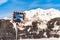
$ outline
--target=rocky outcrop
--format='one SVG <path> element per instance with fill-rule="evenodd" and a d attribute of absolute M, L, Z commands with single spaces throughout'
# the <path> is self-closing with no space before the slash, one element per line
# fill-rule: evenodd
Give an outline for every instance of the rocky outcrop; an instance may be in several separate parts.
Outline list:
<path fill-rule="evenodd" d="M 10 20 L 6 20 L 2 19 L 0 21 L 0 40 L 3 40 L 1 39 L 6 40 L 15 40 L 16 39 L 15 37 L 16 33 L 15 35 L 15 30 L 13 29 L 13 25 L 14 24 L 10 23 Z"/>

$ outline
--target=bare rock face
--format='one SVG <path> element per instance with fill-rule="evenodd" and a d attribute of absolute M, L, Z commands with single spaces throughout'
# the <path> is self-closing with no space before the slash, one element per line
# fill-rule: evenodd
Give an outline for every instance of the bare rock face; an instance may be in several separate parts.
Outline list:
<path fill-rule="evenodd" d="M 32 39 L 41 38 L 48 38 L 52 37 L 59 38 L 60 36 L 60 18 L 59 17 L 55 17 L 57 18 L 54 18 L 48 21 L 46 27 L 47 25 L 47 28 L 42 28 L 46 26 L 41 26 L 42 25 L 46 25 L 42 23 L 44 22 L 38 21 L 32 21 L 32 25 L 28 25 L 21 27 L 25 29 L 22 30 L 19 30 L 20 34 L 19 32 L 21 38 L 25 38 L 23 39 L 28 38 L 34 38 Z"/>
<path fill-rule="evenodd" d="M 39 28 L 40 26 L 38 26 L 38 24 L 41 25 L 41 23 L 40 21 L 32 21 L 32 25 L 23 26 L 22 28 L 25 28 L 22 30 L 19 29 L 20 34 L 19 32 L 20 36 L 20 38 L 25 38 L 23 39 L 27 38 L 31 38 L 35 39 L 40 38 L 45 38 L 44 33 L 46 30 L 42 28 L 43 29 Z M 41 27 L 42 27 L 43 26 L 41 26 Z"/>
<path fill-rule="evenodd" d="M 0 21 L 0 39 L 3 40 L 1 39 L 6 40 L 15 40 L 15 30 L 13 29 L 13 25 L 14 24 L 10 23 L 10 20 L 6 20 L 2 19 Z"/>
<path fill-rule="evenodd" d="M 18 40 L 20 38 L 25 39 L 29 38 L 33 39 L 31 38 L 35 39 L 39 38 L 37 39 L 42 38 L 47 38 L 54 37 L 59 38 L 60 36 L 60 18 L 58 17 L 56 18 L 54 18 L 48 21 L 46 27 L 47 25 L 47 28 L 42 28 L 46 26 L 41 26 L 42 25 L 46 25 L 41 21 L 36 20 L 38 21 L 32 21 L 32 24 L 31 22 L 32 25 L 25 25 L 24 27 L 24 24 L 22 28 L 24 29 L 20 30 L 18 27 Z M 15 38 L 16 36 L 14 27 L 13 29 L 13 24 L 9 21 L 11 20 L 7 20 L 1 19 L 0 22 L 0 38 L 4 40 L 4 39 L 7 40 L 11 40 L 9 39 L 13 40 L 17 39 Z M 20 27 L 21 27 L 21 26 L 20 25 Z"/>
<path fill-rule="evenodd" d="M 59 34 L 60 28 L 60 18 L 58 17 L 59 18 L 50 19 L 52 20 L 48 21 L 47 26 L 48 30 L 47 28 L 48 32 L 47 30 L 47 36 L 49 37 L 53 37 L 51 36 L 56 37 L 58 37 L 56 38 L 60 37 L 60 32 Z"/>

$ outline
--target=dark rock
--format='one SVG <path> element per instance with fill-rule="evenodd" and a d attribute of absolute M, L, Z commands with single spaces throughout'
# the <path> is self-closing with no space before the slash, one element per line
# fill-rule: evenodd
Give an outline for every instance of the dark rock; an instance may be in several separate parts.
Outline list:
<path fill-rule="evenodd" d="M 15 36 L 16 36 L 15 31 L 13 27 L 13 24 L 9 21 L 11 20 L 7 20 L 1 19 L 0 22 L 0 38 L 4 40 L 13 40 L 11 39 L 15 40 L 16 39 Z"/>

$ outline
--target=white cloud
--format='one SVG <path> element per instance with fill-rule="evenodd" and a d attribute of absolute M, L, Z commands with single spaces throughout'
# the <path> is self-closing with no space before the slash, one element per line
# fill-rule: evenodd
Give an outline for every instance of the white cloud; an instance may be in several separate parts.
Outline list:
<path fill-rule="evenodd" d="M 0 5 L 1 5 L 7 2 L 9 0 L 0 0 Z"/>

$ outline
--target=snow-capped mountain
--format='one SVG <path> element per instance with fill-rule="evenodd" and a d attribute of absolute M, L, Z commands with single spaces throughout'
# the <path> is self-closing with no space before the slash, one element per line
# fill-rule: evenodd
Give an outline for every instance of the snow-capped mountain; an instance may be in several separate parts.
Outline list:
<path fill-rule="evenodd" d="M 8 17 L 4 17 L 3 19 L 8 20 L 9 18 Z"/>
<path fill-rule="evenodd" d="M 42 20 L 47 20 L 47 21 L 51 19 L 56 17 L 60 17 L 60 11 L 56 9 L 52 8 L 44 10 L 44 9 L 37 8 L 37 9 L 30 10 L 28 11 L 24 11 L 26 14 L 26 19 L 27 17 L 29 21 L 30 20 L 34 18 L 32 17 L 36 18 L 36 17 Z"/>
<path fill-rule="evenodd" d="M 39 7 L 38 9 L 33 9 L 34 10 L 24 11 L 27 14 L 25 15 L 28 20 L 25 24 L 18 24 L 17 26 L 16 23 L 11 23 L 9 19 L 11 18 L 5 17 L 4 19 L 0 20 L 1 27 L 3 27 L 2 29 L 4 28 L 7 31 L 10 33 L 11 32 L 15 37 L 17 34 L 15 35 L 14 34 L 17 33 L 17 31 L 18 31 L 18 36 L 20 40 L 21 37 L 22 39 L 26 38 L 26 39 L 32 38 L 32 39 L 35 39 L 38 38 L 38 39 L 43 38 L 44 39 L 44 38 L 47 38 L 48 39 L 48 38 L 52 38 L 53 40 L 54 38 L 60 38 L 60 11 L 56 9 L 52 8 L 51 9 L 46 9 L 45 11 L 44 9 L 40 9 Z M 5 28 L 5 27 L 7 27 Z M 16 27 L 18 27 L 16 28 Z M 52 19 L 52 20 L 51 19 Z M 15 28 L 15 29 L 14 29 Z M 18 29 L 18 30 L 17 30 Z M 6 34 L 7 35 L 7 34 Z M 52 38 L 53 37 L 53 38 Z"/>

